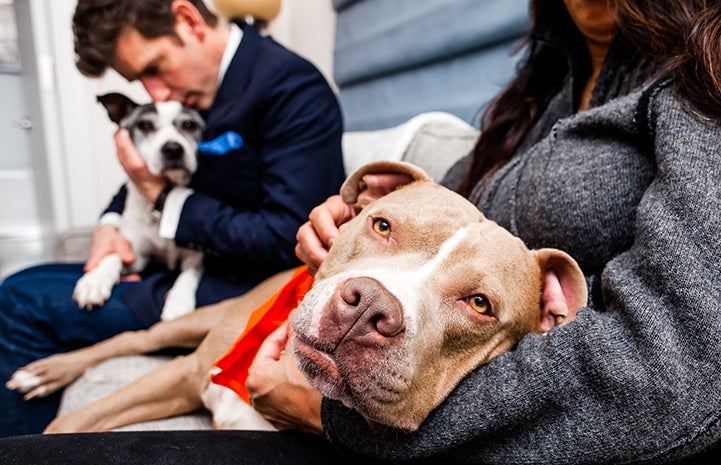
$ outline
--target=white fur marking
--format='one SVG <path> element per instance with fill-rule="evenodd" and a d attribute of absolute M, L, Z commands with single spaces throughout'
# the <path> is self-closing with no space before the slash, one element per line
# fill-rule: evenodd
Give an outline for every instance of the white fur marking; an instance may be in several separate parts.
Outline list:
<path fill-rule="evenodd" d="M 446 259 L 462 242 L 467 237 L 469 226 L 460 229 L 443 243 L 434 257 L 419 267 L 402 270 L 390 270 L 379 268 L 356 269 L 333 276 L 319 283 L 320 285 L 312 290 L 314 301 L 327 302 L 332 294 L 338 283 L 354 277 L 369 277 L 375 279 L 384 285 L 386 289 L 398 299 L 402 304 L 407 331 L 413 335 L 416 331 L 417 316 L 419 311 L 421 291 L 426 286 L 426 282 L 431 278 Z M 311 317 L 308 334 L 319 338 L 322 312 L 314 311 Z"/>
<path fill-rule="evenodd" d="M 202 394 L 201 397 L 204 404 L 213 414 L 213 424 L 215 429 L 265 430 L 266 431 L 276 431 L 276 429 L 255 410 L 242 399 L 232 390 L 226 387 L 210 382 Z"/>

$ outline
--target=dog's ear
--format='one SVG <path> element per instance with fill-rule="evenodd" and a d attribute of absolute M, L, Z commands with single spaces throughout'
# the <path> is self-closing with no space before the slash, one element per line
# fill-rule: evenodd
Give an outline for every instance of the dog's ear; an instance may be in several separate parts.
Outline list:
<path fill-rule="evenodd" d="M 534 251 L 541 271 L 543 280 L 541 302 L 541 314 L 537 331 L 545 333 L 553 327 L 571 320 L 575 317 L 578 309 L 587 305 L 588 291 L 585 278 L 576 261 L 566 253 L 556 249 L 540 249 Z"/>
<path fill-rule="evenodd" d="M 346 203 L 354 205 L 357 209 L 361 209 L 371 202 L 405 185 L 418 181 L 431 181 L 430 177 L 420 168 L 410 163 L 397 161 L 375 161 L 362 166 L 348 177 L 343 184 L 340 191 L 341 196 Z"/>
<path fill-rule="evenodd" d="M 125 95 L 118 93 L 109 93 L 103 95 L 97 96 L 97 101 L 101 103 L 106 109 L 111 120 L 112 121 L 118 124 L 134 109 L 139 106 L 139 105 Z"/>

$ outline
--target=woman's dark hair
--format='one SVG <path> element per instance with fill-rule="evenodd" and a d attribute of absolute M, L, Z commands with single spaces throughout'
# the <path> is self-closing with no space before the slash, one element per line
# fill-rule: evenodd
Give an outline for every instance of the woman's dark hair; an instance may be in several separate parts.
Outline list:
<path fill-rule="evenodd" d="M 619 1 L 619 27 L 627 38 L 639 50 L 645 50 L 649 56 L 661 57 L 660 61 L 663 76 L 671 78 L 675 83 L 679 94 L 689 100 L 697 110 L 709 116 L 717 117 L 721 116 L 721 2 L 709 0 L 649 0 Z"/>
<path fill-rule="evenodd" d="M 147 39 L 151 39 L 167 35 L 180 39 L 175 32 L 175 16 L 171 8 L 173 0 L 78 0 L 73 19 L 74 44 L 76 57 L 76 66 L 81 73 L 90 77 L 100 77 L 106 70 L 115 52 L 117 41 L 122 31 L 131 26 Z M 209 26 L 214 27 L 218 24 L 217 17 L 209 11 L 202 0 L 186 0 L 196 8 Z"/>
<path fill-rule="evenodd" d="M 617 30 L 636 52 L 658 63 L 659 77 L 667 77 L 674 80 L 677 91 L 700 111 L 709 115 L 721 116 L 721 2 L 709 0 L 616 0 Z M 481 119 L 481 134 L 474 149 L 472 165 L 459 189 L 460 194 L 468 196 L 476 184 L 507 162 L 529 133 L 552 93 L 561 86 L 568 66 L 559 62 L 559 54 L 554 52 L 534 34 L 542 26 L 540 21 L 554 21 L 554 26 L 570 40 L 582 40 L 561 0 L 531 0 L 532 31 L 524 42 L 526 55 L 520 64 L 515 78 L 501 94 L 488 105 Z"/>

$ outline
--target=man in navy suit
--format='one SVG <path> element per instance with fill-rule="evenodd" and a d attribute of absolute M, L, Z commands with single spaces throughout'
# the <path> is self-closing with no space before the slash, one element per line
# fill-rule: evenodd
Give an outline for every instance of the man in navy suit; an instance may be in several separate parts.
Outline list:
<path fill-rule="evenodd" d="M 342 118 L 336 97 L 316 67 L 243 22 L 226 23 L 217 19 L 200 0 L 157 0 L 133 1 L 79 0 L 73 20 L 77 66 L 84 75 L 97 77 L 111 67 L 128 80 L 141 82 L 154 101 L 177 100 L 200 109 L 207 123 L 203 140 L 216 141 L 219 151 L 200 155 L 199 167 L 189 187 L 169 187 L 163 179 L 151 175 L 124 129 L 114 135 L 120 162 L 143 196 L 161 212 L 161 235 L 185 247 L 202 250 L 205 255 L 204 274 L 197 293 L 198 307 L 244 293 L 269 275 L 300 264 L 294 253 L 296 231 L 313 207 L 338 191 L 344 176 L 341 151 Z M 147 271 L 139 281 L 120 283 L 104 306 L 92 312 L 82 311 L 72 299 L 73 286 L 82 273 L 82 265 L 51 264 L 28 269 L 7 278 L 0 287 L 0 377 L 8 379 L 17 368 L 42 357 L 95 343 L 123 331 L 146 328 L 158 321 L 165 294 L 174 280 L 174 274 L 164 270 Z M 5 412 L 0 418 L 0 437 L 41 432 L 57 411 L 59 393 L 25 402 L 19 393 L 1 389 L 0 402 Z M 133 260 L 132 250 L 117 229 L 118 213 L 123 210 L 124 192 L 122 188 L 101 218 L 85 268 L 90 269 L 105 255 L 117 251 L 127 263 Z M 239 135 L 243 144 L 225 144 L 224 134 Z"/>

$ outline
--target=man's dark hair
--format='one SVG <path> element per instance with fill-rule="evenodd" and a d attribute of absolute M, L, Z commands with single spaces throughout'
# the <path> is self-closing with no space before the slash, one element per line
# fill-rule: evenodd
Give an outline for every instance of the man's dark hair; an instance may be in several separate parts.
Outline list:
<path fill-rule="evenodd" d="M 172 0 L 78 0 L 72 23 L 77 67 L 82 74 L 91 77 L 97 77 L 103 75 L 114 55 L 120 33 L 129 28 L 135 28 L 145 39 L 152 39 L 167 35 L 179 38 L 175 32 L 175 16 L 171 9 Z M 217 17 L 209 11 L 202 0 L 186 0 L 194 5 L 209 26 L 214 27 L 218 24 Z"/>

